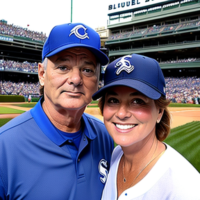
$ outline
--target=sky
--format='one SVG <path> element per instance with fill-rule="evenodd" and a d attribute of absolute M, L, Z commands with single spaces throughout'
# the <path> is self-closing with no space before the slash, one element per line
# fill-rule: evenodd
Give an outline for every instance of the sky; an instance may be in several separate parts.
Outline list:
<path fill-rule="evenodd" d="M 71 22 L 71 0 L 0 0 L 1 11 L 0 12 L 0 20 L 5 19 L 8 24 L 12 24 L 17 25 L 24 28 L 28 27 L 29 30 L 41 32 L 46 33 L 47 37 L 51 29 L 56 25 Z M 72 22 L 81 22 L 88 25 L 94 29 L 100 27 L 107 27 L 107 23 L 108 5 L 119 2 L 115 0 L 73 0 L 73 11 Z M 121 2 L 121 0 L 118 1 Z"/>

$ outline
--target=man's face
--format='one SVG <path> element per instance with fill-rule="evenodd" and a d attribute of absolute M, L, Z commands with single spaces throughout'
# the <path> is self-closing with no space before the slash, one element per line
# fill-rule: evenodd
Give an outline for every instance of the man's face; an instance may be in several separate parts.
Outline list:
<path fill-rule="evenodd" d="M 88 49 L 84 48 L 72 48 L 63 51 L 53 56 L 48 59 L 47 66 L 46 70 L 43 69 L 43 65 L 39 65 L 39 73 L 40 83 L 44 85 L 44 95 L 45 101 L 47 101 L 58 109 L 78 110 L 87 106 L 91 101 L 93 93 L 97 91 L 98 81 L 99 69 L 97 69 L 97 62 L 95 57 Z"/>

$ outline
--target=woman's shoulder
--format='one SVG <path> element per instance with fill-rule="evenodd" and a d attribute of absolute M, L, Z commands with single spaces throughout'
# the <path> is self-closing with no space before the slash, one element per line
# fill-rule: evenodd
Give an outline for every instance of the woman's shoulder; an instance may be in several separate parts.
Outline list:
<path fill-rule="evenodd" d="M 165 164 L 166 165 L 168 166 L 168 171 L 169 169 L 171 174 L 174 179 L 174 180 L 178 180 L 179 183 L 180 181 L 181 180 L 185 181 L 188 183 L 192 181 L 200 184 L 200 175 L 199 173 L 192 164 L 177 151 L 173 148 L 171 146 L 167 145 Z"/>
<path fill-rule="evenodd" d="M 176 150 L 172 147 L 171 146 L 166 144 L 167 148 L 166 154 L 166 158 L 167 158 L 169 162 L 168 162 L 171 167 L 176 168 L 178 169 L 176 170 L 180 170 L 180 168 L 185 168 L 193 170 L 199 174 L 198 172 L 187 159 Z"/>
<path fill-rule="evenodd" d="M 117 145 L 114 149 L 112 155 L 111 161 L 111 165 L 116 162 L 118 162 L 121 157 L 123 154 L 123 152 L 121 146 Z"/>

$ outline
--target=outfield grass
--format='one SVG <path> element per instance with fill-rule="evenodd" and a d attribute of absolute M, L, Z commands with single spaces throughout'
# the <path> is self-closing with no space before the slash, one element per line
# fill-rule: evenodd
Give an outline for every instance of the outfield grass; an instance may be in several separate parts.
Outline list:
<path fill-rule="evenodd" d="M 15 109 L 6 107 L 0 107 L 0 114 L 20 114 L 26 112 L 24 111 Z"/>
<path fill-rule="evenodd" d="M 171 132 L 167 139 L 164 141 L 175 149 L 187 159 L 200 173 L 200 121 L 194 121 L 181 126 L 175 128 L 171 130 Z"/>
<path fill-rule="evenodd" d="M 169 107 L 199 107 L 200 109 L 200 104 L 191 104 L 177 103 L 171 103 L 170 102 Z"/>
<path fill-rule="evenodd" d="M 36 102 L 33 102 L 33 103 L 19 104 L 11 104 L 14 106 L 22 107 L 33 108 L 36 104 Z"/>
<path fill-rule="evenodd" d="M 11 118 L 3 118 L 5 119 L 0 119 L 0 127 L 7 123 L 7 122 L 11 120 Z"/>

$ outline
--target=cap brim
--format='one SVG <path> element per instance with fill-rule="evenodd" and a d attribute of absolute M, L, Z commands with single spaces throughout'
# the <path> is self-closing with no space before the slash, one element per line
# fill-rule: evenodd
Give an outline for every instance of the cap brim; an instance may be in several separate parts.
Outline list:
<path fill-rule="evenodd" d="M 51 52 L 47 55 L 44 57 L 50 57 L 64 50 L 71 48 L 79 47 L 83 47 L 89 49 L 96 57 L 101 65 L 105 65 L 108 64 L 109 59 L 108 59 L 107 55 L 100 50 L 99 50 L 95 48 L 91 48 L 93 47 L 83 44 L 73 44 L 69 45 L 70 44 L 66 45 L 65 45 Z"/>
<path fill-rule="evenodd" d="M 101 96 L 105 95 L 105 91 L 112 87 L 117 86 L 125 86 L 130 87 L 137 90 L 143 94 L 151 99 L 156 100 L 160 98 L 161 97 L 161 93 L 160 93 L 150 86 L 145 83 L 142 82 L 137 80 L 129 79 L 122 79 L 124 80 L 119 80 L 106 85 L 99 90 L 92 96 L 93 100 L 99 99 Z"/>

